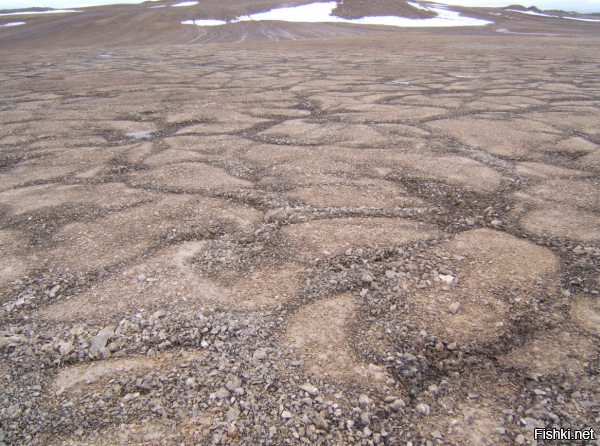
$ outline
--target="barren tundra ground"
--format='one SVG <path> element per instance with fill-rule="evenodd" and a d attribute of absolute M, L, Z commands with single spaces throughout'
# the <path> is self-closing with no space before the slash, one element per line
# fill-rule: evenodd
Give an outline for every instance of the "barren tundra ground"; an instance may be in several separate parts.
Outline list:
<path fill-rule="evenodd" d="M 537 444 L 532 433 L 538 427 L 597 428 L 600 424 L 599 340 L 600 336 L 600 36 L 596 24 L 573 22 L 559 31 L 527 17 L 530 35 L 480 29 L 404 30 L 376 27 L 366 34 L 354 25 L 306 25 L 305 30 L 355 30 L 294 41 L 204 45 L 131 44 L 63 47 L 44 43 L 31 30 L 8 40 L 0 58 L 0 444 L 79 445 L 131 444 L 184 445 L 209 444 L 444 445 Z M 38 38 L 39 50 L 26 43 Z"/>

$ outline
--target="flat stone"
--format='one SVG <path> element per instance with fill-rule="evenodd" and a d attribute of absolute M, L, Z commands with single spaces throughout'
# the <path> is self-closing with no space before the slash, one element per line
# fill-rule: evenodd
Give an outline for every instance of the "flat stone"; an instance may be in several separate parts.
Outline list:
<path fill-rule="evenodd" d="M 390 404 L 389 405 L 390 409 L 394 411 L 398 411 L 401 408 L 407 407 L 403 399 L 397 398 Z"/>
<path fill-rule="evenodd" d="M 216 393 L 216 397 L 219 399 L 223 399 L 228 398 L 232 395 L 230 393 L 225 387 L 221 387 Z"/>
<path fill-rule="evenodd" d="M 300 389 L 308 393 L 312 396 L 317 396 L 319 393 L 319 389 L 316 387 L 308 383 L 306 383 L 299 386 Z"/>
<path fill-rule="evenodd" d="M 288 220 L 288 216 L 285 212 L 283 208 L 276 208 L 278 209 L 273 209 L 266 212 L 264 218 L 265 222 L 267 223 L 280 222 Z"/>
<path fill-rule="evenodd" d="M 424 403 L 421 403 L 416 406 L 416 410 L 420 413 L 424 415 L 429 416 L 430 412 L 430 406 Z"/>
<path fill-rule="evenodd" d="M 446 275 L 440 274 L 439 276 L 440 280 L 448 284 L 450 284 L 453 282 L 454 278 L 454 277 L 450 275 Z"/>
<path fill-rule="evenodd" d="M 364 406 L 371 404 L 372 400 L 365 394 L 360 394 L 359 397 L 358 401 L 359 405 Z"/>
<path fill-rule="evenodd" d="M 72 342 L 68 342 L 60 341 L 59 346 L 59 351 L 62 356 L 66 356 L 74 350 L 73 344 Z"/>
<path fill-rule="evenodd" d="M 461 306 L 460 302 L 453 302 L 449 307 L 449 312 L 452 314 L 456 314 L 459 310 L 461 307 Z"/>
<path fill-rule="evenodd" d="M 116 326 L 107 326 L 99 331 L 98 334 L 90 339 L 91 349 L 99 350 L 105 347 L 108 341 L 114 334 Z"/>

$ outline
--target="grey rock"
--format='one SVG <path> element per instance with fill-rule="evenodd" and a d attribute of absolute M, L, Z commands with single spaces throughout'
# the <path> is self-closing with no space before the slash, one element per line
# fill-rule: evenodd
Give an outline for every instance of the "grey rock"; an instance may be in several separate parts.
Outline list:
<path fill-rule="evenodd" d="M 230 391 L 235 393 L 236 389 L 241 388 L 242 384 L 241 379 L 234 375 L 229 378 L 229 379 L 225 385 L 225 387 Z"/>
<path fill-rule="evenodd" d="M 59 353 L 63 356 L 65 356 L 71 353 L 74 349 L 74 347 L 72 342 L 73 341 L 69 342 L 60 341 L 59 344 Z"/>
<path fill-rule="evenodd" d="M 308 393 L 313 396 L 317 396 L 319 393 L 319 389 L 316 387 L 308 383 L 306 383 L 299 386 L 300 389 Z"/>
<path fill-rule="evenodd" d="M 256 363 L 256 361 L 261 361 L 267 358 L 267 353 L 265 349 L 260 348 L 256 350 L 253 355 L 253 359 Z"/>
<path fill-rule="evenodd" d="M 152 316 L 153 317 L 157 319 L 164 317 L 167 314 L 166 311 L 161 309 L 153 313 Z"/>
<path fill-rule="evenodd" d="M 16 404 L 9 406 L 6 413 L 9 419 L 15 419 L 20 417 L 22 413 L 22 409 Z"/>
<path fill-rule="evenodd" d="M 198 390 L 200 387 L 200 386 L 195 377 L 191 377 L 186 380 L 186 385 L 194 390 Z"/>
<path fill-rule="evenodd" d="M 219 399 L 223 399 L 228 398 L 232 395 L 230 393 L 225 387 L 221 387 L 216 393 L 216 397 Z"/>
<path fill-rule="evenodd" d="M 439 429 L 435 429 L 431 432 L 431 436 L 435 439 L 443 440 L 443 436 Z"/>
<path fill-rule="evenodd" d="M 393 411 L 397 411 L 402 408 L 406 407 L 406 405 L 403 399 L 399 398 L 397 399 L 395 399 L 389 406 Z"/>
<path fill-rule="evenodd" d="M 326 431 L 329 430 L 329 425 L 325 417 L 322 413 L 320 413 L 313 419 L 315 426 L 319 429 L 321 429 Z"/>
<path fill-rule="evenodd" d="M 456 314 L 459 310 L 461 307 L 461 306 L 460 302 L 453 302 L 449 307 L 449 312 L 452 314 Z"/>
<path fill-rule="evenodd" d="M 365 394 L 360 394 L 359 397 L 358 401 L 359 405 L 363 406 L 367 406 L 371 404 L 372 400 Z"/>
<path fill-rule="evenodd" d="M 240 415 L 240 410 L 236 407 L 231 407 L 227 413 L 227 418 L 229 422 L 230 422 L 234 421 L 238 419 Z"/>
<path fill-rule="evenodd" d="M 264 220 L 266 223 L 281 222 L 288 220 L 288 216 L 283 208 L 277 208 L 268 211 L 265 213 Z"/>
<path fill-rule="evenodd" d="M 362 412 L 360 416 L 361 422 L 363 425 L 368 426 L 371 424 L 371 415 L 367 412 Z"/>
<path fill-rule="evenodd" d="M 116 326 L 107 326 L 99 331 L 98 334 L 90 339 L 91 349 L 99 350 L 105 347 L 108 341 L 114 334 Z"/>
<path fill-rule="evenodd" d="M 426 416 L 429 416 L 430 414 L 430 406 L 424 403 L 421 403 L 416 406 L 417 413 L 418 412 Z"/>

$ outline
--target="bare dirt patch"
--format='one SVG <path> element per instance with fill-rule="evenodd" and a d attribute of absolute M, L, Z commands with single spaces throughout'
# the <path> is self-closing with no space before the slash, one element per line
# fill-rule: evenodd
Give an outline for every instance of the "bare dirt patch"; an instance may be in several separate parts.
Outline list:
<path fill-rule="evenodd" d="M 206 164 L 186 162 L 178 164 L 165 166 L 131 175 L 132 181 L 147 184 L 178 188 L 189 190 L 198 189 L 229 188 L 252 187 L 252 183 L 234 177 L 228 174 L 224 170 Z"/>
<path fill-rule="evenodd" d="M 258 212 L 243 206 L 230 205 L 222 206 L 223 201 L 184 195 L 171 195 L 158 198 L 153 202 L 110 214 L 93 222 L 68 224 L 54 235 L 53 240 L 57 246 L 47 253 L 53 265 L 80 269 L 106 266 L 129 260 L 143 253 L 149 248 L 164 239 L 168 240 L 170 230 L 187 222 L 199 222 L 214 219 L 221 219 L 244 228 L 263 217 Z"/>
<path fill-rule="evenodd" d="M 590 332 L 597 335 L 600 335 L 600 303 L 597 297 L 589 297 L 578 295 L 574 295 L 572 298 L 571 313 L 571 317 L 574 322 L 581 327 Z"/>
<path fill-rule="evenodd" d="M 58 206 L 66 204 L 85 204 L 106 207 L 120 207 L 135 204 L 151 197 L 151 194 L 143 190 L 130 188 L 121 183 L 114 183 L 110 184 L 90 185 L 50 185 L 34 186 L 11 190 L 0 193 L 0 203 L 9 207 L 11 216 L 34 211 L 45 207 Z"/>
<path fill-rule="evenodd" d="M 512 304 L 522 308 L 530 305 L 528 291 L 517 297 L 515 302 L 508 301 L 498 287 L 505 286 L 507 278 L 514 290 L 533 290 L 538 288 L 538 292 L 556 292 L 556 285 L 550 277 L 559 269 L 559 264 L 552 252 L 507 234 L 486 229 L 478 229 L 459 234 L 443 248 L 451 253 L 457 253 L 466 257 L 455 270 L 437 279 L 448 286 L 446 292 L 418 293 L 416 301 L 421 303 L 414 308 L 422 321 L 438 336 L 449 343 L 456 342 L 463 345 L 475 342 L 482 344 L 491 342 L 507 330 L 509 323 L 509 306 Z"/>
<path fill-rule="evenodd" d="M 340 2 L 337 7 L 333 10 L 332 14 L 341 17 L 351 19 L 359 18 L 367 16 L 396 16 L 414 18 L 428 18 L 436 15 L 434 12 L 428 11 L 415 7 L 404 1 L 375 0 L 366 4 L 358 0 L 347 0 L 342 3 Z"/>
<path fill-rule="evenodd" d="M 600 184 L 599 180 L 595 178 L 574 180 L 560 179 L 554 176 L 540 184 L 524 190 L 523 192 L 546 201 L 553 202 L 588 210 L 596 210 L 600 208 Z"/>
<path fill-rule="evenodd" d="M 520 224 L 526 229 L 536 234 L 550 236 L 566 238 L 571 237 L 586 241 L 600 240 L 600 217 L 595 213 L 583 211 L 573 207 L 564 205 L 553 205 L 551 206 L 543 206 L 528 213 L 520 219 Z"/>
<path fill-rule="evenodd" d="M 358 298 L 347 294 L 330 299 L 320 301 L 306 306 L 299 310 L 292 318 L 283 336 L 283 342 L 287 344 L 289 348 L 294 350 L 294 356 L 302 358 L 302 367 L 315 376 L 323 376 L 342 381 L 351 382 L 360 381 L 363 385 L 383 387 L 389 377 L 384 368 L 378 367 L 372 364 L 363 364 L 353 353 L 349 333 L 350 327 L 356 315 Z"/>
<path fill-rule="evenodd" d="M 316 187 L 307 187 L 294 191 L 290 195 L 315 206 L 339 206 L 387 208 L 398 206 L 418 206 L 422 201 L 414 197 L 409 196 L 403 188 L 391 182 L 371 180 L 372 181 L 353 182 L 353 184 L 336 186 L 334 185 L 324 185 Z"/>
<path fill-rule="evenodd" d="M 463 119 L 442 120 L 429 123 L 430 126 L 443 131 L 456 138 L 463 143 L 473 147 L 481 148 L 493 154 L 503 156 L 523 156 L 533 153 L 537 150 L 545 149 L 547 145 L 557 141 L 558 137 L 556 130 L 547 125 L 533 121 L 521 119 L 514 119 L 509 122 L 505 122 L 491 119 Z"/>
<path fill-rule="evenodd" d="M 436 228 L 405 220 L 397 219 L 392 220 L 375 218 L 345 218 L 343 219 L 317 221 L 299 224 L 283 228 L 283 233 L 301 242 L 296 255 L 307 260 L 326 257 L 325 251 L 331 254 L 342 254 L 349 248 L 356 248 L 370 243 L 383 245 L 398 244 L 414 241 L 437 234 Z"/>
<path fill-rule="evenodd" d="M 193 151 L 176 150 L 172 149 L 168 149 L 157 154 L 144 159 L 144 164 L 154 167 L 187 162 L 205 162 L 209 159 L 204 155 Z"/>
<path fill-rule="evenodd" d="M 500 358 L 500 363 L 504 365 L 511 365 L 529 376 L 539 373 L 543 375 L 572 375 L 582 374 L 589 364 L 598 353 L 598 347 L 591 339 L 566 330 L 552 330 L 550 331 L 536 333 L 523 347 L 518 347 L 504 357 Z"/>

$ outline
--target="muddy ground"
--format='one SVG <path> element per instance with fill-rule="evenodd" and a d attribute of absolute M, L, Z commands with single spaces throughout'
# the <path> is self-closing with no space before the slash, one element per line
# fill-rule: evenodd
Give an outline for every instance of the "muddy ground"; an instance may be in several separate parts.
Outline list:
<path fill-rule="evenodd" d="M 0 71 L 0 444 L 81 445 L 118 444 L 221 444 L 442 445 L 537 444 L 532 433 L 537 427 L 596 428 L 600 425 L 599 349 L 600 329 L 600 43 L 589 23 L 574 23 L 557 37 L 553 26 L 532 17 L 526 35 L 471 28 L 412 31 L 376 27 L 376 32 L 309 40 L 212 45 L 109 45 L 33 50 L 25 37 L 9 39 Z"/>

